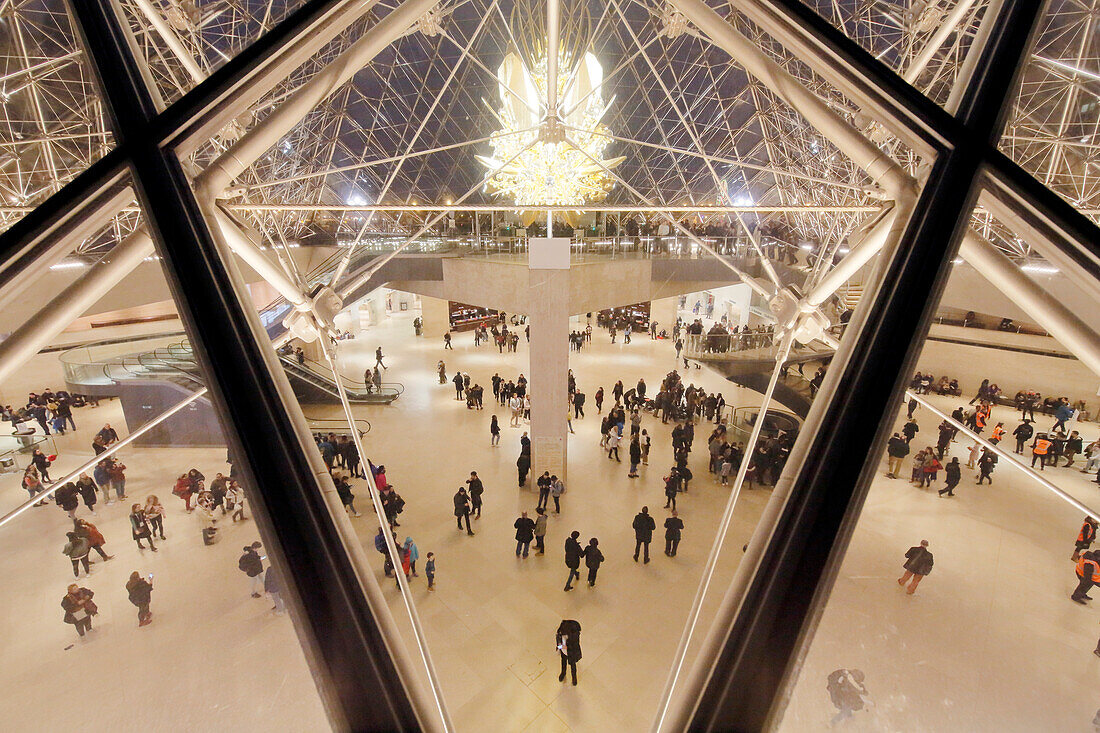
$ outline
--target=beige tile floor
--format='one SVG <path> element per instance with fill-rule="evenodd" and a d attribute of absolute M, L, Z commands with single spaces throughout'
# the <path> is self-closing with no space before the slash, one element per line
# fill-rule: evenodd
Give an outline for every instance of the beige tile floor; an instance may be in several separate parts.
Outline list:
<path fill-rule="evenodd" d="M 385 377 L 404 383 L 405 395 L 390 407 L 357 407 L 374 425 L 365 442 L 408 502 L 399 531 L 438 556 L 438 591 L 429 595 L 422 577 L 413 579 L 413 593 L 453 720 L 459 730 L 544 731 L 646 730 L 652 719 L 727 493 L 708 480 L 701 450 L 692 456 L 697 479 L 679 505 L 687 527 L 678 558 L 669 560 L 656 542 L 651 565 L 633 564 L 632 516 L 644 502 L 663 520 L 661 478 L 671 459 L 668 428 L 648 417 L 644 426 L 655 434 L 651 464 L 636 481 L 599 451 L 593 396 L 596 386 L 645 377 L 652 391 L 673 364 L 671 345 L 638 336 L 631 345 L 612 344 L 598 331 L 594 347 L 570 358 L 590 407 L 570 441 L 570 485 L 561 516 L 551 518 L 546 556 L 515 560 L 512 523 L 521 510 L 534 508 L 535 493 L 514 486 L 519 431 L 505 427 L 501 448 L 488 446 L 489 410 L 470 413 L 434 375 L 439 357 L 488 386 L 492 374 L 528 373 L 526 348 L 504 357 L 462 333 L 445 353 L 440 339 L 415 339 L 406 313 L 341 346 L 341 365 L 356 376 L 381 343 L 391 368 Z M 790 730 L 822 729 L 832 712 L 823 678 L 838 666 L 862 667 L 877 707 L 848 724 L 854 730 L 1086 730 L 1099 701 L 1094 693 L 1100 660 L 1091 655 L 1100 618 L 1066 598 L 1073 585 L 1069 557 L 1080 514 L 1001 466 L 992 488 L 962 485 L 957 500 L 942 500 L 899 481 L 876 480 L 783 725 Z M 101 510 L 98 522 L 118 560 L 96 564 L 87 584 L 102 603 L 96 638 L 78 644 L 58 605 L 71 572 L 60 552 L 67 519 L 55 506 L 37 509 L 0 531 L 0 576 L 7 580 L 0 630 L 5 640 L 0 717 L 17 730 L 136 728 L 134 708 L 142 709 L 141 724 L 167 729 L 320 730 L 327 725 L 289 619 L 270 615 L 267 601 L 250 599 L 235 561 L 241 545 L 257 536 L 253 523 L 227 529 L 223 543 L 203 548 L 196 525 L 169 493 L 174 474 L 196 464 L 208 475 L 225 468 L 221 449 L 126 450 L 134 497 L 156 490 L 170 510 L 162 552 L 138 554 L 127 533 L 125 513 L 117 504 Z M 562 541 L 573 528 L 600 539 L 606 559 L 596 588 L 563 593 Z M 486 481 L 486 508 L 473 539 L 453 529 L 450 497 L 472 469 Z M 583 625 L 579 687 L 559 684 L 552 634 L 561 618 L 576 618 Z M 715 583 L 724 588 L 769 493 L 744 492 Z M 930 539 L 938 563 L 915 597 L 904 596 L 894 582 L 903 551 L 922 537 Z M 87 454 L 92 425 L 123 422 L 116 402 L 77 413 L 81 431 L 58 441 L 61 469 Z M 138 630 L 122 587 L 130 569 L 155 572 L 154 625 Z M 756 398 L 704 369 L 687 378 L 744 405 Z M 364 487 L 358 489 L 361 518 L 353 520 L 373 563 L 375 522 Z M 1085 500 L 1097 502 L 1097 488 L 1075 472 L 1045 473 Z M 12 474 L 0 476 L 0 507 L 12 507 L 25 496 Z M 396 589 L 373 568 L 406 634 Z M 309 416 L 336 415 L 332 406 L 306 406 Z"/>

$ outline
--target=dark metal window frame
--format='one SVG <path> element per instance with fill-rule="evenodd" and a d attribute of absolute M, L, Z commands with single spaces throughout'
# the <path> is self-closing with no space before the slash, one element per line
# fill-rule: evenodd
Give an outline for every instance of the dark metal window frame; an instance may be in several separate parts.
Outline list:
<path fill-rule="evenodd" d="M 761 730 L 776 719 L 799 651 L 812 636 L 870 483 L 867 442 L 855 439 L 877 424 L 872 455 L 886 440 L 880 417 L 899 399 L 905 375 L 913 364 L 979 189 L 985 184 L 1027 202 L 1043 226 L 1072 240 L 1065 253 L 1091 274 L 1097 274 L 1097 226 L 995 149 L 1004 116 L 1044 4 L 1007 1 L 979 58 L 957 114 L 947 113 L 798 0 L 762 0 L 777 21 L 796 31 L 806 50 L 826 57 L 871 95 L 873 108 L 907 133 L 904 137 L 936 152 L 936 161 L 895 257 L 851 330 L 859 336 L 845 340 L 821 397 L 844 395 L 825 403 L 790 497 L 698 705 L 692 729 Z M 70 6 L 113 121 L 117 147 L 0 236 L 0 288 L 42 252 L 43 243 L 94 209 L 129 176 L 143 206 L 178 305 L 208 379 L 215 405 L 228 426 L 232 450 L 255 492 L 257 514 L 298 598 L 295 615 L 335 725 L 352 729 L 400 730 L 417 728 L 416 718 L 318 485 L 271 376 L 252 315 L 244 309 L 175 155 L 176 147 L 222 126 L 217 104 L 248 84 L 286 44 L 310 31 L 347 0 L 311 0 L 162 112 L 156 112 L 112 0 L 70 0 Z"/>

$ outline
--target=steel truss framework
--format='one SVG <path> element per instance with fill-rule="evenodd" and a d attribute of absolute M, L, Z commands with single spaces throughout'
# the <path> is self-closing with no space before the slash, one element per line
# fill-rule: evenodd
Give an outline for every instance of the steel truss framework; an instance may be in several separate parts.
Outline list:
<path fill-rule="evenodd" d="M 787 106 L 656 0 L 590 0 L 581 4 L 592 17 L 592 47 L 607 70 L 604 98 L 616 97 L 606 121 L 616 137 L 616 153 L 629 157 L 617 173 L 652 201 L 673 205 L 745 203 L 848 206 L 875 204 L 869 180 Z M 512 43 L 511 0 L 464 0 L 440 3 L 439 22 L 409 33 L 320 105 L 239 179 L 237 204 L 445 203 L 477 182 L 473 154 L 486 151 L 497 102 L 495 68 Z M 3 229 L 109 150 L 113 142 L 99 96 L 61 0 L 10 0 L 0 4 L 0 94 L 4 123 L 0 131 L 0 225 Z M 1001 150 L 1095 221 L 1100 219 L 1100 62 L 1097 0 L 1057 0 L 1051 3 L 1019 89 Z M 851 0 L 807 0 L 808 5 L 939 104 L 947 103 L 989 0 L 917 0 L 907 5 Z M 124 0 L 126 15 L 162 101 L 172 102 L 269 29 L 300 0 Z M 717 4 L 715 8 L 838 111 L 867 129 L 911 173 L 919 173 L 920 158 L 872 123 L 866 114 L 731 6 Z M 329 63 L 394 3 L 385 0 L 219 132 L 191 161 L 198 168 L 222 151 L 283 98 Z M 268 236 L 295 236 L 319 229 L 344 237 L 356 235 L 363 222 L 343 214 L 257 212 L 247 218 Z M 858 225 L 859 214 L 784 214 L 793 236 L 835 244 Z M 138 215 L 128 210 L 80 246 L 92 253 L 109 247 L 136 227 Z M 1014 257 L 1031 257 L 1030 248 L 986 219 L 975 224 Z M 397 231 L 410 226 L 410 218 L 381 214 L 371 224 Z M 636 203 L 620 188 L 607 203 Z M 479 194 L 469 203 L 492 203 Z"/>
<path fill-rule="evenodd" d="M 1029 4 L 928 6 L 901 17 L 864 4 L 829 3 L 821 16 L 794 0 L 735 0 L 737 9 L 684 0 L 663 7 L 613 0 L 592 7 L 593 46 L 624 99 L 608 122 L 629 160 L 613 173 L 619 185 L 610 204 L 665 210 L 751 201 L 776 206 L 818 206 L 789 221 L 801 233 L 838 244 L 862 219 L 855 208 L 886 200 L 890 205 L 836 269 L 822 272 L 789 321 L 784 343 L 861 259 L 885 248 L 882 277 L 855 317 L 702 655 L 684 684 L 673 675 L 657 727 L 712 729 L 734 719 L 752 731 L 772 721 L 797 667 L 797 650 L 810 637 L 869 482 L 867 447 L 844 438 L 897 402 L 957 248 L 986 264 L 995 283 L 1027 301 L 1092 369 L 1100 369 L 1096 336 L 1051 302 L 1008 261 L 966 231 L 980 193 L 991 217 L 982 233 L 1018 232 L 1091 294 L 1098 288 L 1097 228 L 1073 207 L 1096 209 L 1075 159 L 1088 85 L 1074 83 L 1055 115 L 1046 68 L 1077 77 L 1092 62 L 1064 18 L 1081 4 L 1057 2 L 1041 33 L 1039 9 Z M 0 297 L 42 261 L 62 256 L 75 241 L 121 242 L 73 291 L 69 308 L 92 302 L 155 243 L 219 409 L 231 430 L 231 445 L 256 493 L 257 514 L 288 575 L 299 626 L 336 724 L 355 729 L 449 728 L 437 686 L 421 690 L 385 607 L 330 506 L 332 487 L 309 445 L 308 432 L 256 319 L 242 306 L 240 277 L 224 255 L 230 247 L 308 314 L 320 306 L 305 299 L 296 276 L 264 258 L 216 200 L 253 212 L 252 224 L 279 235 L 319 224 L 356 233 L 359 222 L 312 219 L 260 207 L 284 202 L 343 203 L 353 194 L 388 203 L 446 200 L 475 203 L 483 180 L 463 161 L 492 128 L 490 117 L 475 111 L 496 93 L 491 70 L 511 41 L 507 10 L 493 0 L 434 6 L 430 0 L 362 6 L 345 0 L 310 0 L 275 24 L 290 8 L 247 3 L 210 7 L 103 2 L 73 3 L 83 43 L 66 46 L 61 13 L 39 3 L 3 3 L 0 13 L 36 12 L 59 28 L 49 57 L 25 56 L 31 118 L 18 124 L 43 133 L 0 169 L 22 206 L 54 193 L 0 237 Z M 109 124 L 89 114 L 85 144 L 50 136 L 46 75 L 65 70 L 72 110 L 105 108 Z M 1059 130 L 1046 155 L 1021 156 L 1046 166 L 1021 169 L 997 149 L 1049 135 Z M 130 201 L 129 184 L 149 217 L 140 230 L 133 212 L 89 237 L 86 221 L 107 221 Z M 21 333 L 0 346 L 0 374 L 39 343 Z M 1021 77 L 1029 105 L 1006 103 Z M 101 91 L 76 98 L 93 69 Z M 46 338 L 61 316 L 41 313 Z M 958 18 L 947 38 L 936 32 L 950 16 Z M 325 596 L 292 592 L 320 586 Z M 1027 255 L 1013 236 L 1008 250 Z"/>

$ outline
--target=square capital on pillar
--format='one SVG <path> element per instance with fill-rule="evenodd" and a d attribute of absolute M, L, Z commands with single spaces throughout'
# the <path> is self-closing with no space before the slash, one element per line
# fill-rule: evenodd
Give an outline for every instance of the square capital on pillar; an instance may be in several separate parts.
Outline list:
<path fill-rule="evenodd" d="M 529 238 L 529 269 L 538 270 L 565 270 L 570 268 L 570 252 L 571 240 L 566 237 L 558 237 L 554 238 Z"/>

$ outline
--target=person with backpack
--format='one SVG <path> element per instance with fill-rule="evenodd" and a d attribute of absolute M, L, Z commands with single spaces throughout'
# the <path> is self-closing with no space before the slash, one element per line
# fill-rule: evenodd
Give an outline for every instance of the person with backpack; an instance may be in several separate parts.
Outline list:
<path fill-rule="evenodd" d="M 263 574 L 264 568 L 262 559 L 257 551 L 262 545 L 258 540 L 243 548 L 243 553 L 238 562 L 238 567 L 249 579 L 249 584 L 252 598 L 262 598 L 263 586 Z"/>
<path fill-rule="evenodd" d="M 87 538 L 79 536 L 75 531 L 66 533 L 68 540 L 61 553 L 67 556 L 71 561 L 74 577 L 79 577 L 79 568 L 82 564 L 86 575 L 90 575 L 90 566 L 88 557 L 90 552 L 90 545 Z"/>
<path fill-rule="evenodd" d="M 148 575 L 148 580 L 142 577 L 137 571 L 133 571 L 125 587 L 128 593 L 128 599 L 138 610 L 137 614 L 139 622 L 139 627 L 147 625 L 151 622 L 152 614 L 149 608 L 151 601 L 151 592 L 153 588 L 151 582 L 153 575 Z"/>

